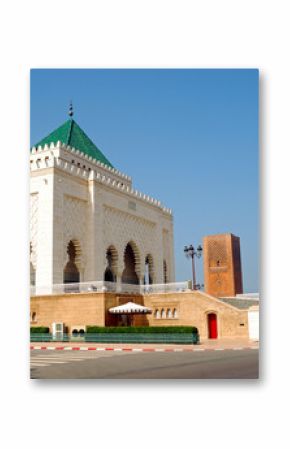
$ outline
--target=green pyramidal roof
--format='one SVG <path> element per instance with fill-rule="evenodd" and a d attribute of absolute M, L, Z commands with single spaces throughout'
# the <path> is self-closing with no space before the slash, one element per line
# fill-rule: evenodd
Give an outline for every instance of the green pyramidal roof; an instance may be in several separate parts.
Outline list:
<path fill-rule="evenodd" d="M 49 145 L 52 143 L 56 144 L 59 141 L 64 144 L 74 148 L 95 159 L 113 168 L 113 166 L 103 154 L 73 119 L 69 119 L 62 125 L 51 133 L 46 137 L 36 144 L 35 147 L 42 146 L 46 144 Z"/>

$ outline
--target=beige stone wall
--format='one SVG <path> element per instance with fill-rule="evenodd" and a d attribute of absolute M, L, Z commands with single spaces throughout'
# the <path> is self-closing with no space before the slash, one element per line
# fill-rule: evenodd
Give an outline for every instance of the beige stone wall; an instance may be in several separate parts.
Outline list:
<path fill-rule="evenodd" d="M 145 305 L 152 308 L 153 314 L 149 316 L 149 324 L 153 326 L 184 325 L 196 326 L 199 330 L 201 338 L 208 338 L 208 334 L 207 315 L 214 312 L 217 316 L 218 330 L 218 337 L 248 337 L 248 322 L 247 311 L 239 310 L 220 301 L 215 298 L 200 292 L 187 292 L 185 293 L 176 293 L 160 294 L 144 296 L 144 301 Z M 164 310 L 167 317 L 168 315 L 168 310 L 171 310 L 172 318 L 156 318 L 155 316 L 157 309 L 160 311 Z M 172 317 L 174 308 L 177 312 L 177 318 Z"/>
<path fill-rule="evenodd" d="M 214 312 L 217 316 L 218 330 L 218 337 L 248 337 L 248 312 L 235 308 L 201 292 L 186 292 L 182 293 L 156 294 L 140 296 L 124 295 L 104 293 L 70 294 L 54 296 L 40 296 L 31 298 L 31 313 L 36 312 L 36 322 L 30 324 L 34 326 L 51 326 L 53 322 L 64 322 L 69 332 L 73 326 L 87 325 L 112 326 L 118 323 L 117 317 L 107 312 L 110 308 L 131 301 L 151 308 L 154 313 L 144 316 L 135 316 L 134 325 L 169 326 L 178 326 L 183 325 L 194 326 L 198 328 L 202 339 L 208 338 L 208 332 L 207 315 Z M 156 318 L 156 310 L 164 310 L 166 315 L 171 310 L 171 318 Z M 172 315 L 175 308 L 176 318 Z"/>
<path fill-rule="evenodd" d="M 73 326 L 92 325 L 105 326 L 105 295 L 101 293 L 95 293 L 93 294 L 73 294 L 46 296 L 37 296 L 31 298 L 31 315 L 36 312 L 36 321 L 29 323 L 34 326 L 48 326 L 51 331 L 53 322 L 63 322 L 70 332 Z"/>

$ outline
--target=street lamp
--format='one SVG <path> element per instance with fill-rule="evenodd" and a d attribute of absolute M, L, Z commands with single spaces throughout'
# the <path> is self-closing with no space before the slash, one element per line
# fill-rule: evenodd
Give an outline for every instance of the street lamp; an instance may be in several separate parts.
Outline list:
<path fill-rule="evenodd" d="M 193 290 L 196 290 L 200 288 L 200 285 L 197 285 L 196 282 L 195 265 L 195 261 L 194 259 L 195 257 L 200 258 L 202 254 L 202 248 L 200 244 L 196 249 L 192 245 L 187 246 L 184 247 L 184 252 L 186 257 L 192 259 L 192 270 L 193 286 Z"/>

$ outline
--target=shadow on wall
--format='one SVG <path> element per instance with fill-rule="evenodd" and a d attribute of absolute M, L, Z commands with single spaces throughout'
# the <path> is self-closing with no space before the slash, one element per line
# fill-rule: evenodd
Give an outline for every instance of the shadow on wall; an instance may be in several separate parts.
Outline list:
<path fill-rule="evenodd" d="M 132 247 L 130 243 L 126 246 L 124 257 L 125 268 L 122 274 L 122 283 L 131 284 L 139 284 L 139 280 L 137 275 L 136 272 L 136 259 L 135 254 Z"/>

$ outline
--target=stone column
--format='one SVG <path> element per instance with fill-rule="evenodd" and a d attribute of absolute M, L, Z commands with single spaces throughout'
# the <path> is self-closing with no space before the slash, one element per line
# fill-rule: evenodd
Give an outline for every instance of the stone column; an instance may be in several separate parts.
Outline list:
<path fill-rule="evenodd" d="M 145 268 L 145 256 L 144 254 L 140 252 L 140 259 L 139 278 L 139 284 L 142 285 L 144 284 Z"/>
<path fill-rule="evenodd" d="M 174 281 L 175 283 L 175 267 L 174 248 L 174 235 L 173 220 L 170 227 L 169 238 L 169 259 L 170 257 L 169 266 L 169 282 L 173 283 Z"/>
<path fill-rule="evenodd" d="M 125 268 L 123 251 L 121 246 L 117 246 L 116 249 L 118 253 L 118 260 L 116 272 L 116 285 L 117 291 L 121 292 L 122 290 L 122 275 Z"/>
<path fill-rule="evenodd" d="M 96 225 L 96 202 L 97 188 L 95 179 L 95 171 L 91 170 L 89 177 L 88 184 L 88 228 L 87 251 L 87 262 L 86 277 L 85 281 L 92 281 L 101 280 L 96 278 L 96 250 L 97 252 L 96 243 L 96 236 L 97 232 Z"/>
<path fill-rule="evenodd" d="M 64 225 L 64 179 L 61 174 L 56 171 L 54 175 L 53 207 L 52 223 L 53 229 L 53 284 L 63 284 L 63 272 L 66 261 L 62 259 L 64 258 L 63 249 L 64 242 L 63 241 L 64 237 L 63 233 Z"/>
<path fill-rule="evenodd" d="M 117 292 L 121 292 L 122 288 L 122 271 L 120 271 L 117 273 L 116 280 L 116 288 Z"/>
<path fill-rule="evenodd" d="M 40 175 L 38 181 L 38 193 L 39 197 L 38 206 L 38 223 L 37 246 L 37 259 L 36 280 L 35 284 L 36 288 L 36 292 L 40 291 L 39 287 L 46 287 L 50 289 L 46 291 L 49 294 L 53 283 L 53 206 L 54 184 L 54 173 L 51 171 L 44 175 Z"/>
<path fill-rule="evenodd" d="M 153 256 L 154 260 L 155 282 L 155 283 L 159 284 L 163 283 L 163 232 L 162 223 L 158 222 L 156 226 L 156 246 L 155 251 Z"/>
<path fill-rule="evenodd" d="M 95 267 L 94 276 L 94 280 L 99 281 L 103 281 L 104 277 L 104 272 L 107 264 L 106 257 L 106 250 L 104 242 L 104 235 L 103 231 L 104 221 L 104 208 L 103 203 L 102 194 L 96 183 L 95 195 L 94 218 L 94 261 Z"/>

